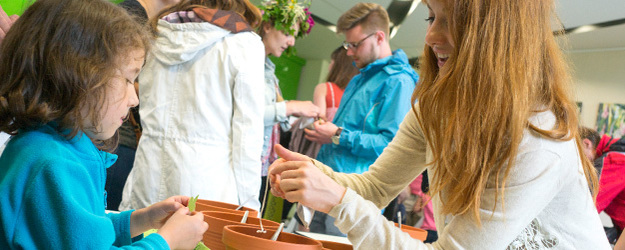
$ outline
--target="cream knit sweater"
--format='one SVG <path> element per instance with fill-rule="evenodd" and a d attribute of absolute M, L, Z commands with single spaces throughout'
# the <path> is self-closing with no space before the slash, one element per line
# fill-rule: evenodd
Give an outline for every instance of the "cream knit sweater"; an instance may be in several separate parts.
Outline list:
<path fill-rule="evenodd" d="M 321 170 L 348 189 L 341 203 L 333 208 L 329 214 L 336 218 L 335 225 L 346 234 L 356 249 L 610 249 L 585 178 L 575 141 L 555 141 L 526 130 L 519 149 L 516 166 L 511 171 L 505 187 L 505 211 L 500 203 L 492 213 L 496 188 L 487 188 L 481 198 L 481 228 L 467 215 L 440 215 L 441 202 L 438 195 L 433 198 L 436 226 L 440 237 L 434 244 L 425 244 L 410 237 L 396 228 L 380 214 L 379 209 L 387 204 L 426 168 L 434 175 L 435 167 L 426 165 L 432 155 L 413 112 L 409 112 L 394 139 L 368 171 L 360 175 L 335 173 L 328 166 L 315 162 Z M 550 129 L 555 125 L 555 116 L 550 112 L 541 112 L 530 118 L 530 122 L 539 128 Z M 488 187 L 493 187 L 494 179 L 490 179 Z"/>

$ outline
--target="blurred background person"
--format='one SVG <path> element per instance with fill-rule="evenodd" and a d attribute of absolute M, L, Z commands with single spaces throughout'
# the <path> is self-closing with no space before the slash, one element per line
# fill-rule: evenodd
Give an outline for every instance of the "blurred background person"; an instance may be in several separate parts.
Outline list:
<path fill-rule="evenodd" d="M 318 117 L 321 110 L 310 101 L 284 100 L 279 85 L 279 81 L 275 74 L 275 65 L 268 56 L 280 57 L 283 53 L 292 54 L 296 39 L 302 38 L 308 34 L 314 25 L 312 18 L 305 5 L 293 0 L 279 0 L 275 1 L 264 1 L 260 7 L 263 12 L 263 20 L 257 32 L 261 36 L 265 51 L 264 75 L 265 85 L 264 98 L 265 102 L 264 125 L 264 137 L 261 158 L 262 166 L 261 173 L 262 177 L 260 195 L 261 202 L 265 193 L 267 168 L 278 157 L 273 150 L 273 146 L 280 143 L 280 130 L 288 132 L 291 128 L 289 121 L 289 116 L 306 117 Z"/>
<path fill-rule="evenodd" d="M 334 50 L 331 56 L 331 60 L 329 66 L 329 71 L 326 82 L 318 84 L 314 89 L 313 102 L 320 110 L 318 118 L 325 121 L 332 121 L 340 103 L 345 88 L 351 79 L 359 72 L 357 67 L 354 66 L 352 58 L 347 55 L 347 51 L 341 46 Z M 305 139 L 304 127 L 313 128 L 312 124 L 316 118 L 300 118 L 294 124 L 291 130 L 293 133 L 288 147 L 293 151 L 301 153 L 309 156 L 315 158 L 321 146 L 321 144 Z"/>
<path fill-rule="evenodd" d="M 179 3 L 162 11 L 150 23 L 156 37 L 155 45 L 140 76 L 140 98 L 142 102 L 140 109 L 143 131 L 138 147 L 135 163 L 126 183 L 120 210 L 142 208 L 172 194 L 194 196 L 206 199 L 245 205 L 258 210 L 260 206 L 257 198 L 260 186 L 260 155 L 262 143 L 263 99 L 259 94 L 265 90 L 261 80 L 263 75 L 263 45 L 258 35 L 252 31 L 261 20 L 260 10 L 247 0 L 184 0 Z"/>
<path fill-rule="evenodd" d="M 115 152 L 118 156 L 118 160 L 111 167 L 107 168 L 107 176 L 105 188 L 107 195 L 107 209 L 112 210 L 118 210 L 122 197 L 123 188 L 134 163 L 137 145 L 141 135 L 142 131 L 140 123 L 139 106 L 131 108 L 127 118 L 119 129 L 119 145 Z M 148 19 L 153 17 L 166 7 L 179 2 L 181 0 L 125 0 L 118 5 L 125 9 L 138 22 L 147 28 Z M 138 86 L 138 78 L 134 83 L 137 96 L 139 95 Z"/>
<path fill-rule="evenodd" d="M 411 107 L 411 96 L 419 77 L 412 68 L 404 51 L 399 49 L 392 52 L 389 41 L 389 15 L 382 6 L 374 3 L 358 3 L 342 15 L 337 22 L 337 33 L 345 35 L 344 48 L 360 72 L 349 82 L 333 121 L 315 121 L 314 130 L 306 129 L 306 139 L 323 144 L 316 158 L 338 172 L 347 173 L 364 173 L 378 157 L 397 133 L 400 124 Z M 311 232 L 339 235 L 343 235 L 333 224 L 334 219 L 317 211 L 310 226 Z"/>
<path fill-rule="evenodd" d="M 598 213 L 605 212 L 611 219 L 614 227 L 605 227 L 606 234 L 611 244 L 615 244 L 622 232 L 625 225 L 625 180 L 624 176 L 625 170 L 625 139 L 621 138 L 613 138 L 608 135 L 600 136 L 596 130 L 585 127 L 580 129 L 584 154 L 593 162 L 599 176 L 599 187 L 595 203 Z"/>

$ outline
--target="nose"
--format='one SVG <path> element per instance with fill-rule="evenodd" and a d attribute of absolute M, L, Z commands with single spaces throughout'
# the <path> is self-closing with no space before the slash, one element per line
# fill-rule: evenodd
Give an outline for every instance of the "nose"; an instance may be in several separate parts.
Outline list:
<path fill-rule="evenodd" d="M 443 43 L 445 38 L 444 37 L 443 28 L 447 28 L 445 27 L 436 20 L 431 24 L 430 24 L 426 32 L 425 41 L 428 46 L 433 47 L 436 45 L 439 45 Z"/>
<path fill-rule="evenodd" d="M 128 84 L 127 89 L 128 102 L 128 106 L 130 107 L 134 107 L 138 106 L 139 102 L 138 96 L 134 84 Z"/>
<path fill-rule="evenodd" d="M 352 56 L 354 55 L 353 49 L 350 47 L 347 49 L 346 55 L 351 57 Z"/>
<path fill-rule="evenodd" d="M 289 36 L 287 41 L 287 45 L 290 46 L 294 46 L 295 44 L 295 37 L 293 36 Z"/>

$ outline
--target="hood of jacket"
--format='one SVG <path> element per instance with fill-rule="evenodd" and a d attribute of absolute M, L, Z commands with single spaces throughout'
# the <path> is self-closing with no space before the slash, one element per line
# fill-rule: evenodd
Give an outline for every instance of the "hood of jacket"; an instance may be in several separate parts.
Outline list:
<path fill-rule="evenodd" d="M 406 73 L 414 80 L 415 84 L 418 82 L 418 75 L 410 65 L 406 54 L 402 49 L 398 49 L 393 52 L 391 56 L 384 57 L 377 60 L 369 64 L 359 71 L 363 74 L 368 74 L 368 72 L 378 72 L 381 66 L 385 72 L 391 75 L 402 73 Z"/>
<path fill-rule="evenodd" d="M 195 23 L 170 23 L 164 20 L 158 20 L 158 33 L 151 52 L 158 60 L 167 65 L 174 65 L 184 63 L 193 59 L 199 52 L 212 47 L 226 37 L 232 34 L 231 32 L 222 28 L 207 22 Z"/>

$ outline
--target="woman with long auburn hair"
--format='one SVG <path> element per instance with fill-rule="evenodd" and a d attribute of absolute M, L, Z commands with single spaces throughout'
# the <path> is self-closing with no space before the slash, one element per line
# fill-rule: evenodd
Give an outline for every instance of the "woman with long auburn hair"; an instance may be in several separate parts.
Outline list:
<path fill-rule="evenodd" d="M 346 234 L 356 249 L 547 249 L 610 249 L 594 205 L 593 196 L 597 187 L 597 178 L 591 164 L 581 153 L 576 106 L 570 98 L 570 79 L 563 56 L 555 40 L 551 26 L 554 9 L 554 1 L 496 0 L 423 0 L 429 10 L 428 27 L 419 84 L 413 95 L 414 111 L 407 115 L 397 135 L 369 170 L 361 175 L 348 175 L 337 173 L 320 163 L 282 148 L 276 148 L 282 158 L 271 166 L 270 173 L 273 194 L 300 203 L 335 217 L 337 227 Z M 427 167 L 430 174 L 430 194 L 433 200 L 439 239 L 430 245 L 411 238 L 385 219 L 378 212 Z"/>

